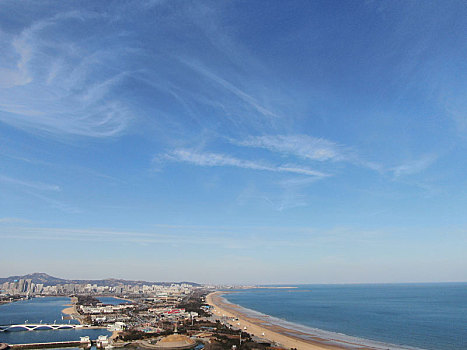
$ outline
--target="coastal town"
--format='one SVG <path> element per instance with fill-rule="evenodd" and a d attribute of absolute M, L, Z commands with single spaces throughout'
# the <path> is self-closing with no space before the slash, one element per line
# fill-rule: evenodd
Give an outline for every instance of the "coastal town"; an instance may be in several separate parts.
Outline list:
<path fill-rule="evenodd" d="M 0 0 L 0 350 L 467 350 L 467 0 Z"/>
<path fill-rule="evenodd" d="M 60 296 L 74 294 L 112 296 L 120 296 L 124 295 L 130 297 L 151 296 L 155 298 L 173 298 L 178 299 L 178 297 L 189 293 L 191 288 L 198 285 L 194 283 L 166 283 L 150 284 L 142 282 L 138 283 L 130 281 L 132 283 L 125 284 L 116 280 L 110 282 L 95 281 L 99 283 L 78 283 L 74 281 L 65 281 L 69 283 L 51 283 L 45 274 L 33 274 L 28 277 L 36 277 L 34 278 L 20 278 L 10 282 L 6 281 L 0 285 L 1 295 L 2 300 L 8 297 L 40 296 Z M 44 283 L 37 283 L 38 275 L 42 277 L 39 281 Z"/>
<path fill-rule="evenodd" d="M 23 324 L 3 325 L 1 331 L 17 331 L 62 330 L 70 328 L 84 330 L 101 329 L 103 334 L 94 339 L 89 336 L 83 336 L 78 340 L 68 342 L 36 344 L 3 344 L 13 349 L 64 347 L 80 347 L 115 348 L 131 347 L 151 349 L 204 349 L 208 350 L 225 349 L 282 349 L 281 345 L 270 341 L 264 336 L 264 332 L 254 335 L 250 333 L 246 325 L 240 323 L 235 316 L 226 316 L 213 303 L 210 295 L 221 286 L 200 285 L 193 283 L 156 283 L 152 284 L 136 283 L 105 285 L 94 283 L 68 283 L 49 285 L 42 283 L 34 283 L 32 279 L 25 278 L 1 284 L 0 300 L 4 303 L 14 303 L 21 300 L 30 300 L 55 297 L 68 297 L 69 301 L 62 311 L 61 320 L 57 320 L 51 325 L 43 323 L 33 324 L 27 321 Z"/>
<path fill-rule="evenodd" d="M 0 322 L 0 350 L 68 348 L 72 350 L 87 349 L 106 349 L 117 348 L 160 350 L 202 349 L 209 350 L 338 350 L 346 349 L 373 350 L 388 349 L 385 344 L 347 337 L 334 333 L 305 329 L 261 313 L 247 309 L 230 301 L 230 297 L 237 293 L 249 292 L 294 293 L 302 291 L 296 286 L 249 286 L 203 285 L 191 282 L 163 282 L 129 281 L 112 279 L 91 281 L 57 279 L 42 273 L 0 279 L 0 293 L 1 311 L 7 307 L 34 308 L 50 305 L 54 321 L 40 321 L 27 311 L 22 313 L 28 318 L 15 323 Z M 25 334 L 42 334 L 41 341 L 17 341 Z"/>
<path fill-rule="evenodd" d="M 191 349 L 200 350 L 388 350 L 387 344 L 317 329 L 308 328 L 273 317 L 269 315 L 242 307 L 235 297 L 243 295 L 290 295 L 309 294 L 313 290 L 294 286 L 247 286 L 205 285 L 189 282 L 157 282 L 117 280 L 113 279 L 91 281 L 57 279 L 45 274 L 31 274 L 0 279 L 0 346 L 0 350 L 57 349 L 122 349 L 173 350 Z M 403 347 L 391 347 L 395 349 L 407 349 Z"/>

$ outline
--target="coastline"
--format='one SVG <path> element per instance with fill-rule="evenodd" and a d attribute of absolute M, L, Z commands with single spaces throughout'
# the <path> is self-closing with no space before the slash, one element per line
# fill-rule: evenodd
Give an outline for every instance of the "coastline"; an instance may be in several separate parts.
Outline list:
<path fill-rule="evenodd" d="M 116 296 L 112 296 L 112 298 L 128 302 L 129 303 L 133 303 L 134 301 L 130 299 L 122 297 Z"/>
<path fill-rule="evenodd" d="M 76 320 L 81 324 L 83 324 L 82 320 L 76 308 L 77 298 L 75 297 L 71 297 L 71 304 L 67 304 L 63 306 L 68 306 L 61 311 L 61 312 L 66 315 L 71 317 L 72 319 Z"/>
<path fill-rule="evenodd" d="M 240 306 L 226 302 L 221 296 L 229 292 L 216 291 L 206 296 L 206 302 L 213 307 L 213 314 L 219 317 L 227 316 L 226 321 L 231 325 L 235 327 L 244 329 L 246 327 L 244 331 L 259 338 L 266 339 L 270 342 L 278 344 L 288 349 L 296 348 L 298 350 L 347 350 L 351 349 L 368 350 L 376 349 L 374 347 L 370 347 L 362 344 L 339 340 L 322 338 L 316 335 L 302 332 L 295 329 L 285 327 L 275 324 L 269 323 L 264 320 L 246 314 Z M 233 321 L 232 318 L 237 318 L 239 321 Z"/>

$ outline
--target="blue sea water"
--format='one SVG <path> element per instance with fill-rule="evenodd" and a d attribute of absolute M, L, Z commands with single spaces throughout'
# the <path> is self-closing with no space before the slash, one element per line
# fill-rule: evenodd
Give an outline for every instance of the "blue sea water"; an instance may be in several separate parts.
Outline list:
<path fill-rule="evenodd" d="M 435 350 L 467 350 L 467 283 L 443 283 L 441 284 L 395 284 L 373 285 L 300 285 L 293 289 L 250 289 L 224 295 L 227 300 L 235 304 L 293 323 L 309 327 L 304 329 L 312 333 L 318 329 L 381 342 L 416 348 Z"/>
<path fill-rule="evenodd" d="M 112 297 L 98 297 L 97 299 L 104 304 L 111 305 L 115 305 L 131 303 L 131 301 L 120 299 Z"/>
<path fill-rule="evenodd" d="M 77 320 L 62 320 L 62 311 L 70 302 L 70 298 L 64 297 L 45 297 L 19 301 L 7 304 L 0 305 L 0 324 L 13 324 L 32 323 L 64 323 L 71 323 L 78 324 Z M 0 343 L 3 342 L 13 344 L 51 342 L 79 340 L 81 336 L 90 336 L 91 339 L 96 339 L 100 335 L 110 335 L 111 333 L 105 329 L 71 329 L 69 330 L 52 330 L 30 331 L 0 332 Z"/>

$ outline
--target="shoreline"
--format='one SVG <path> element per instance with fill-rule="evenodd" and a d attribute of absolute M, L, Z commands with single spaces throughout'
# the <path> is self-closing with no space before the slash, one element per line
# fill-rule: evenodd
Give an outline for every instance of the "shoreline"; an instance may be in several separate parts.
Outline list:
<path fill-rule="evenodd" d="M 76 297 L 71 297 L 70 304 L 66 304 L 63 306 L 68 306 L 61 311 L 61 313 L 71 317 L 71 319 L 77 320 L 80 323 L 78 324 L 83 324 L 80 315 L 77 311 L 76 307 L 77 299 Z"/>
<path fill-rule="evenodd" d="M 80 324 L 84 324 L 83 321 L 83 316 L 79 314 L 76 307 L 77 305 L 77 301 L 78 301 L 76 297 L 70 297 L 70 303 L 63 305 L 66 306 L 61 312 L 65 315 L 69 316 L 72 319 L 77 320 Z M 129 299 L 127 299 L 120 297 L 111 297 L 113 298 L 131 303 L 133 303 L 133 301 Z"/>
<path fill-rule="evenodd" d="M 355 342 L 341 340 L 321 337 L 315 334 L 307 333 L 291 328 L 287 328 L 277 324 L 270 323 L 262 319 L 247 314 L 241 306 L 226 302 L 222 295 L 230 292 L 217 291 L 207 295 L 206 302 L 213 307 L 213 314 L 219 317 L 227 316 L 226 320 L 229 324 L 261 339 L 266 339 L 273 344 L 279 344 L 285 348 L 290 349 L 295 348 L 298 350 L 347 350 L 351 349 L 368 350 L 379 349 L 374 347 Z M 233 321 L 232 318 L 237 318 L 239 321 Z"/>
<path fill-rule="evenodd" d="M 116 296 L 112 296 L 112 298 L 128 302 L 129 303 L 134 303 L 134 301 L 130 299 L 122 297 Z"/>

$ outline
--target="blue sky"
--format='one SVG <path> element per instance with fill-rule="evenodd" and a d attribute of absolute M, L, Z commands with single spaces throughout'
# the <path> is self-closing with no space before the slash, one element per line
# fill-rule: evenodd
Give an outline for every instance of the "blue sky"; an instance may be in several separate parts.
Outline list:
<path fill-rule="evenodd" d="M 186 280 L 221 283 L 315 283 L 467 281 L 467 41 L 467 7 L 464 1 L 267 1 L 159 1 L 57 2 L 1 1 L 0 8 L 0 202 L 1 276 L 41 271 L 62 277 L 85 278 L 117 277 L 152 280 Z"/>

